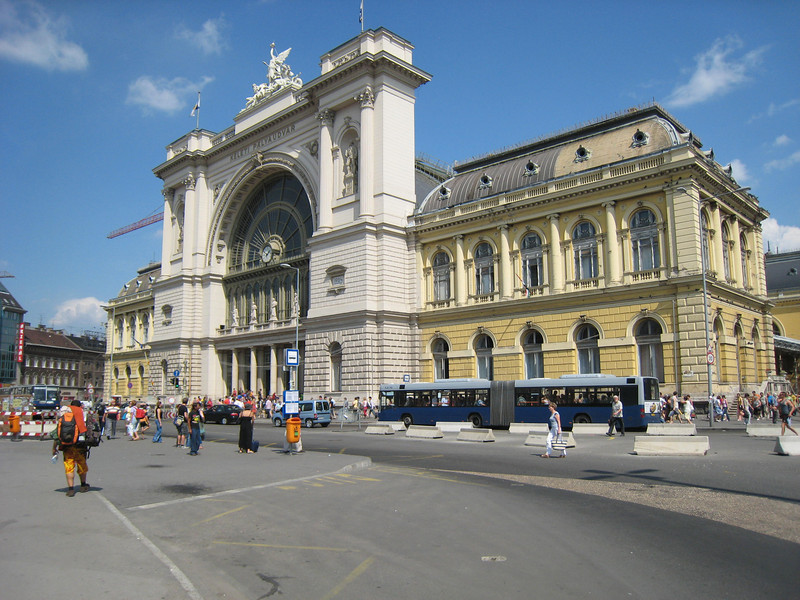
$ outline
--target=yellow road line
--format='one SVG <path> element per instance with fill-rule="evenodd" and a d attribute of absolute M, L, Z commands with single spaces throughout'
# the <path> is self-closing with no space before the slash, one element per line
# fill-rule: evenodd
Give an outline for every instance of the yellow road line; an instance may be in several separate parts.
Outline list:
<path fill-rule="evenodd" d="M 373 556 L 366 559 L 358 566 L 341 582 L 326 595 L 324 596 L 322 600 L 330 600 L 343 591 L 345 587 L 351 583 L 368 569 L 374 560 Z"/>
<path fill-rule="evenodd" d="M 252 505 L 248 504 L 230 510 L 213 516 L 201 521 L 193 523 L 193 526 L 211 521 L 218 518 L 237 512 Z"/>
<path fill-rule="evenodd" d="M 235 546 L 256 547 L 261 548 L 284 549 L 313 550 L 343 552 L 350 552 L 353 550 L 345 548 L 327 547 L 305 546 L 297 546 L 274 544 L 250 543 L 220 541 L 213 541 L 212 544 Z"/>

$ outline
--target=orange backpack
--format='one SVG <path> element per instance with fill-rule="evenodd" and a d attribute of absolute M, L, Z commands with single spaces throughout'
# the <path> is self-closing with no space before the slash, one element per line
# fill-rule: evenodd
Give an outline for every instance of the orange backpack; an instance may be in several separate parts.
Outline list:
<path fill-rule="evenodd" d="M 57 428 L 58 430 L 58 438 L 61 445 L 74 445 L 78 440 L 78 429 L 74 413 L 71 411 L 67 412 L 59 419 Z"/>

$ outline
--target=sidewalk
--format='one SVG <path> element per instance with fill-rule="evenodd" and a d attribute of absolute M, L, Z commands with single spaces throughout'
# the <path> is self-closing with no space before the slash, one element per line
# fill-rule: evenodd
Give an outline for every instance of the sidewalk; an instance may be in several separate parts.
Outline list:
<path fill-rule="evenodd" d="M 178 566 L 135 527 L 136 507 L 160 502 L 169 505 L 201 494 L 207 497 L 269 487 L 322 475 L 365 468 L 371 464 L 369 458 L 310 452 L 289 456 L 264 447 L 255 455 L 238 455 L 235 445 L 207 441 L 198 457 L 188 456 L 186 450 L 175 448 L 171 438 L 158 445 L 148 440 L 134 443 L 122 438 L 105 442 L 90 452 L 88 481 L 92 491 L 67 498 L 63 459 L 51 464 L 51 442 L 31 438 L 18 443 L 0 439 L 0 549 L 0 576 L 4 598 L 54 597 L 66 594 L 76 597 L 167 598 L 200 598 Z M 171 512 L 162 508 L 165 527 L 169 527 Z"/>

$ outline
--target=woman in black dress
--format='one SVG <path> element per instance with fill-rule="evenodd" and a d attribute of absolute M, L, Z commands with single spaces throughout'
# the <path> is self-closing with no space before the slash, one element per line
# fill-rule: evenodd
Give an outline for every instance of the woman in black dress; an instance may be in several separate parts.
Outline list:
<path fill-rule="evenodd" d="M 254 414 L 251 403 L 246 403 L 245 407 L 240 416 L 239 448 L 238 453 L 252 453 L 252 446 L 253 424 Z"/>

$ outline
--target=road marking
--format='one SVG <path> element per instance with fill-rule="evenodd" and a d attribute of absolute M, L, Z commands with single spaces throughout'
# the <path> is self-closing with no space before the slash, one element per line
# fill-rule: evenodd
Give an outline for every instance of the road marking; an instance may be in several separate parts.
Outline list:
<path fill-rule="evenodd" d="M 249 503 L 245 505 L 241 506 L 219 514 L 213 516 L 203 520 L 193 523 L 192 527 L 200 524 L 206 523 L 216 519 L 239 511 L 251 506 Z"/>
<path fill-rule="evenodd" d="M 343 591 L 345 587 L 351 583 L 368 569 L 374 560 L 373 556 L 366 559 L 358 566 L 341 582 L 321 600 L 330 600 Z"/>
<path fill-rule="evenodd" d="M 235 542 L 230 542 L 218 540 L 211 543 L 220 545 L 252 547 L 278 549 L 307 550 L 332 551 L 335 552 L 352 552 L 352 550 L 347 548 L 326 547 L 306 546 L 298 546 L 274 544 L 253 543 Z"/>
<path fill-rule="evenodd" d="M 321 475 L 312 475 L 279 482 L 274 482 L 241 488 L 225 490 L 207 494 L 195 495 L 177 499 L 130 507 L 126 510 L 146 510 L 201 500 L 205 500 L 230 495 L 270 488 L 281 488 L 288 485 L 308 481 L 319 478 Z M 344 467 L 338 471 L 329 474 L 329 476 L 369 468 L 372 464 L 371 459 L 367 458 Z"/>
<path fill-rule="evenodd" d="M 123 524 L 130 532 L 150 550 L 152 554 L 166 566 L 168 570 L 176 579 L 191 600 L 203 600 L 203 598 L 186 575 L 180 569 L 176 564 L 147 537 L 123 514 L 108 500 L 101 493 L 97 492 L 94 495 L 99 498 L 107 507 Z"/>

